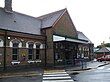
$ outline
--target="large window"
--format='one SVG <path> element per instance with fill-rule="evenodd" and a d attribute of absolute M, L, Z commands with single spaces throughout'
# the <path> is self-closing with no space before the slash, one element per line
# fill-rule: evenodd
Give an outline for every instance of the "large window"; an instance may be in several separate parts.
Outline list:
<path fill-rule="evenodd" d="M 29 42 L 31 43 L 28 43 L 28 59 L 31 60 L 33 59 L 34 50 L 33 49 L 33 43 Z"/>
<path fill-rule="evenodd" d="M 13 43 L 12 54 L 12 60 L 18 60 L 18 49 L 19 51 L 18 46 L 19 48 L 19 43 L 18 42 L 14 42 L 16 43 Z"/>

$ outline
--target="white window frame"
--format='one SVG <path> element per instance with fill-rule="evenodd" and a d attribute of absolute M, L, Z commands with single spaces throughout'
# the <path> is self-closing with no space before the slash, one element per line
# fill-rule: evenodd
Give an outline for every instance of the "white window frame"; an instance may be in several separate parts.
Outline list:
<path fill-rule="evenodd" d="M 10 41 L 9 46 L 12 47 L 13 47 L 13 45 L 14 41 L 18 41 L 19 43 L 18 47 L 21 48 L 22 46 L 22 42 L 21 41 L 17 39 L 14 39 Z"/>
<path fill-rule="evenodd" d="M 3 47 L 4 46 L 4 42 L 1 38 L 0 40 L 0 47 Z"/>
<path fill-rule="evenodd" d="M 29 48 L 29 44 L 33 44 L 33 47 L 32 48 L 33 48 L 33 50 L 34 50 L 34 42 L 33 41 L 29 41 L 26 43 L 26 48 L 28 48 L 28 50 L 31 49 Z M 28 53 L 28 60 L 32 60 L 35 59 L 33 58 L 34 57 L 34 51 L 33 51 L 33 54 L 30 54 Z M 32 59 L 29 59 L 29 55 L 31 55 L 32 56 Z M 29 51 L 28 51 L 29 52 Z"/>
<path fill-rule="evenodd" d="M 13 50 L 14 47 L 13 46 L 13 43 L 18 43 L 18 47 L 16 48 L 21 48 L 22 46 L 22 45 L 21 41 L 17 39 L 13 39 L 12 41 L 11 39 L 9 46 L 10 44 L 10 48 L 11 46 Z M 19 59 L 19 51 L 18 49 L 18 54 L 13 54 L 12 52 L 12 56 L 15 55 L 17 55 L 17 60 L 13 60 L 12 58 L 12 61 L 18 61 Z"/>

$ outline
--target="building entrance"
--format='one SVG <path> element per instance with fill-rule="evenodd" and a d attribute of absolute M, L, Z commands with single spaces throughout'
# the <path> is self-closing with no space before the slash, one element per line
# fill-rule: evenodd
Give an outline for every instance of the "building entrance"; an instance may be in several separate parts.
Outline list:
<path fill-rule="evenodd" d="M 54 49 L 55 61 L 54 59 L 55 63 L 54 61 L 55 65 L 74 65 L 74 61 L 76 57 L 77 53 L 77 43 L 69 42 L 65 41 L 61 41 L 59 42 L 55 42 L 54 45 Z"/>

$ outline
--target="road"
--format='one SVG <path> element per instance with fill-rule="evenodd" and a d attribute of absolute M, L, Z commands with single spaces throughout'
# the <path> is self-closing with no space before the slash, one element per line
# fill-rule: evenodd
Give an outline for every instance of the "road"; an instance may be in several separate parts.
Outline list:
<path fill-rule="evenodd" d="M 0 82 L 110 82 L 110 64 L 108 65 L 96 68 L 96 67 L 103 64 L 103 62 L 97 62 L 93 63 L 89 63 L 88 66 L 89 67 L 95 68 L 96 69 L 93 69 L 86 71 L 79 73 L 81 74 L 73 75 L 69 75 L 66 70 L 66 73 L 65 70 L 57 72 L 47 73 L 49 72 L 45 73 L 45 71 L 43 75 L 32 76 L 24 77 L 18 77 L 6 78 L 0 79 Z"/>
<path fill-rule="evenodd" d="M 16 77 L 6 78 L 0 79 L 0 82 L 74 82 L 73 79 L 69 76 L 70 75 L 66 73 L 64 69 L 63 71 L 61 71 L 55 72 L 57 71 L 47 72 L 45 74 L 45 71 L 43 75 L 34 76 L 28 77 L 30 76 L 26 77 Z"/>
<path fill-rule="evenodd" d="M 71 75 L 72 79 L 76 80 L 74 81 L 77 82 L 110 82 L 110 65 L 105 65 L 107 66 L 98 67 L 98 68 L 87 71 L 84 72 L 74 76 L 75 75 Z"/>

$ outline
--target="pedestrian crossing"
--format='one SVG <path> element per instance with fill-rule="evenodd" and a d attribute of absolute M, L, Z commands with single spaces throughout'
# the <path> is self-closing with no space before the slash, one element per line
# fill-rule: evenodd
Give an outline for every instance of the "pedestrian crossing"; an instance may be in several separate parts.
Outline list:
<path fill-rule="evenodd" d="M 43 82 L 74 82 L 74 80 L 68 75 L 70 74 L 68 74 L 64 71 L 60 71 L 62 72 L 54 72 L 48 73 L 44 73 L 43 78 Z"/>

